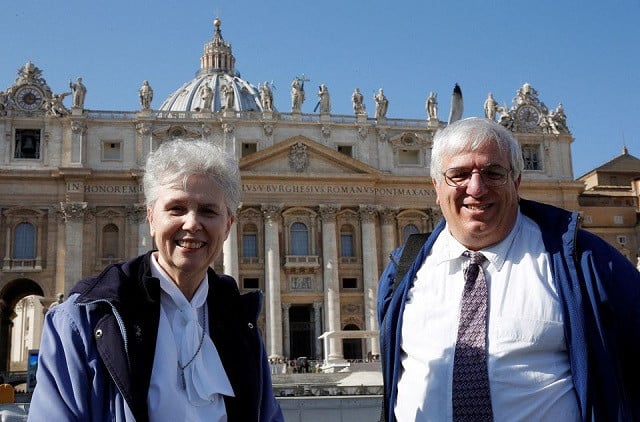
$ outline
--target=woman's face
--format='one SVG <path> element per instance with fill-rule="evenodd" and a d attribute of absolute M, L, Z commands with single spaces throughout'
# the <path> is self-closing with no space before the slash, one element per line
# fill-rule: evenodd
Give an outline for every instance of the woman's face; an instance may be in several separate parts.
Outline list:
<path fill-rule="evenodd" d="M 147 210 L 151 233 L 158 248 L 158 263 L 178 286 L 190 285 L 196 287 L 204 277 L 209 266 L 219 256 L 234 219 L 228 212 L 224 193 L 218 184 L 201 175 L 193 175 L 188 178 L 185 189 L 180 181 L 173 185 L 160 186 L 157 199 Z"/>

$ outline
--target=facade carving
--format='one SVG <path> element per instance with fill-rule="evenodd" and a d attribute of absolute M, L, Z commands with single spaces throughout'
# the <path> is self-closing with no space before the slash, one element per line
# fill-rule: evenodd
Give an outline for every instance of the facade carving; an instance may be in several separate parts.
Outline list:
<path fill-rule="evenodd" d="M 43 76 L 44 72 L 31 63 L 24 65 L 0 97 L 0 133 L 6 134 L 0 146 L 0 254 L 0 302 L 12 304 L 29 295 L 39 295 L 42 303 L 52 303 L 59 291 L 66 294 L 79 279 L 97 273 L 112 261 L 133 257 L 154 247 L 148 229 L 141 178 L 146 155 L 162 142 L 173 137 L 202 138 L 221 144 L 236 155 L 240 163 L 243 197 L 232 232 L 238 249 L 225 248 L 223 257 L 212 266 L 235 277 L 242 292 L 259 289 L 265 292 L 265 306 L 259 322 L 270 357 L 306 356 L 335 363 L 379 353 L 376 337 L 340 338 L 347 331 L 376 332 L 375 303 L 378 277 L 388 261 L 389 253 L 414 231 L 430 231 L 441 217 L 428 169 L 433 134 L 447 122 L 386 117 L 388 101 L 381 88 L 373 99 L 334 93 L 334 97 L 353 101 L 354 113 L 348 116 L 333 115 L 326 104 L 321 112 L 304 113 L 304 75 L 293 78 L 291 96 L 292 112 L 276 111 L 272 97 L 278 92 L 262 90 L 235 75 L 235 59 L 216 22 L 213 41 L 206 42 L 199 72 L 154 110 L 148 82 L 140 93 L 141 111 L 102 111 L 78 107 L 49 119 L 47 105 L 55 97 Z M 528 154 L 521 189 L 522 196 L 577 210 L 578 197 L 585 184 L 573 180 L 571 169 L 571 136 L 562 106 L 548 110 L 533 87 L 526 83 L 518 90 L 512 106 L 495 107 L 495 118 L 514 132 Z M 11 309 L 0 309 L 0 371 L 23 363 L 8 343 Z M 222 88 L 232 83 L 236 95 L 223 110 Z M 205 84 L 213 91 L 213 100 L 198 90 Z M 366 116 L 365 101 L 376 111 L 373 117 Z M 42 313 L 33 316 L 35 327 L 42 324 Z M 325 333 L 334 333 L 323 341 L 317 339 Z M 483 104 L 478 104 L 478 114 L 483 113 Z"/>
<path fill-rule="evenodd" d="M 83 219 L 88 210 L 87 211 L 88 203 L 86 202 L 61 202 L 60 204 L 61 210 L 64 220 L 68 222 Z"/>
<path fill-rule="evenodd" d="M 304 172 L 309 165 L 309 156 L 307 152 L 307 148 L 305 144 L 297 143 L 291 146 L 289 154 L 289 162 L 290 168 L 296 172 Z"/>

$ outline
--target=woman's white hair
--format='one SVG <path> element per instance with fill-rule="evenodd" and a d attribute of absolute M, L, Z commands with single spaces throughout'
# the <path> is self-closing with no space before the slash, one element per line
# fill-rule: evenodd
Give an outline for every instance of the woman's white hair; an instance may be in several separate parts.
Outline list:
<path fill-rule="evenodd" d="M 240 203 L 241 188 L 239 167 L 236 159 L 220 147 L 207 140 L 188 140 L 177 138 L 161 144 L 157 150 L 150 153 L 147 159 L 143 181 L 146 205 L 151 207 L 157 199 L 161 187 L 180 183 L 185 186 L 190 176 L 198 175 L 207 177 L 214 183 L 218 184 L 224 193 L 226 204 L 230 215 L 235 215 Z"/>

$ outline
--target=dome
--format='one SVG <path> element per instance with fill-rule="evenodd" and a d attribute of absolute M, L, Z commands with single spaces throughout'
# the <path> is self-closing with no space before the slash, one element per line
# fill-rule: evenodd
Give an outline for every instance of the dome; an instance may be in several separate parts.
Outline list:
<path fill-rule="evenodd" d="M 159 110 L 166 111 L 209 111 L 218 112 L 227 110 L 238 111 L 263 111 L 259 89 L 247 81 L 243 80 L 235 70 L 235 61 L 230 44 L 224 41 L 220 29 L 221 23 L 219 19 L 214 19 L 215 30 L 213 39 L 205 44 L 200 67 L 195 78 L 187 82 L 181 87 L 170 95 L 162 104 Z"/>

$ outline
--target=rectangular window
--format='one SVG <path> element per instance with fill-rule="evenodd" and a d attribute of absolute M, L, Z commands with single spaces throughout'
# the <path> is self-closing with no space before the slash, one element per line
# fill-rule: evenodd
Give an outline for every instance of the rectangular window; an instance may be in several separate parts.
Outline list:
<path fill-rule="evenodd" d="M 357 278 L 343 278 L 342 281 L 342 288 L 345 289 L 354 289 L 358 287 L 357 282 Z"/>
<path fill-rule="evenodd" d="M 353 236 L 349 234 L 345 235 L 341 235 L 340 237 L 341 243 L 341 257 L 352 257 L 356 255 L 354 255 L 353 244 Z"/>
<path fill-rule="evenodd" d="M 36 255 L 35 251 L 36 235 L 35 228 L 31 223 L 23 222 L 16 226 L 14 234 L 15 237 L 14 242 L 13 258 L 20 260 L 27 259 L 33 259 Z"/>
<path fill-rule="evenodd" d="M 40 159 L 41 134 L 41 129 L 15 129 L 15 143 L 14 158 L 21 159 Z"/>
<path fill-rule="evenodd" d="M 121 148 L 121 141 L 105 141 L 102 145 L 102 161 L 118 161 L 122 159 Z"/>
<path fill-rule="evenodd" d="M 617 241 L 619 244 L 624 246 L 627 242 L 627 236 L 623 235 L 618 235 L 617 237 Z"/>
<path fill-rule="evenodd" d="M 257 152 L 257 143 L 243 143 L 242 146 L 242 157 L 244 157 L 254 153 Z"/>
<path fill-rule="evenodd" d="M 257 257 L 257 236 L 254 234 L 244 234 L 242 240 L 242 257 Z"/>
<path fill-rule="evenodd" d="M 541 170 L 541 164 L 539 154 L 539 147 L 535 145 L 525 145 L 522 147 L 522 151 L 524 162 L 524 170 Z"/>
<path fill-rule="evenodd" d="M 257 278 L 243 278 L 243 288 L 246 289 L 259 289 L 259 279 Z"/>
<path fill-rule="evenodd" d="M 619 225 L 624 223 L 623 216 L 617 215 L 615 216 L 614 217 L 614 224 L 618 224 Z"/>
<path fill-rule="evenodd" d="M 398 163 L 401 165 L 420 165 L 420 154 L 419 156 L 420 151 L 416 150 L 398 150 Z"/>
<path fill-rule="evenodd" d="M 339 145 L 337 146 L 337 150 L 340 154 L 341 153 L 350 157 L 353 157 L 352 152 L 352 146 L 348 145 Z"/>
<path fill-rule="evenodd" d="M 290 239 L 291 243 L 290 250 L 290 255 L 301 256 L 305 256 L 309 255 L 309 241 L 308 243 L 309 235 L 308 230 L 306 225 L 297 221 L 296 223 L 293 223 L 290 229 Z"/>

